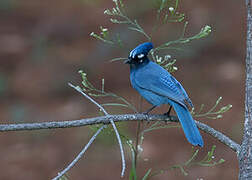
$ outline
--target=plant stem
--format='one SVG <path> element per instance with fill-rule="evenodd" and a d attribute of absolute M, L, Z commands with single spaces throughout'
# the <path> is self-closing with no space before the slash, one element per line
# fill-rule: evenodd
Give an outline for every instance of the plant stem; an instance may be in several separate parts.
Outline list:
<path fill-rule="evenodd" d="M 136 137 L 135 138 L 135 149 L 134 154 L 135 152 L 135 158 L 134 160 L 135 170 L 137 167 L 138 151 L 139 140 L 139 136 L 141 132 L 140 133 L 141 129 L 141 122 L 139 121 L 137 121 Z M 142 109 L 142 105 L 143 99 L 140 95 L 139 98 L 140 99 L 139 103 L 140 101 L 139 106 L 139 110 L 141 113 Z"/>
<path fill-rule="evenodd" d="M 139 121 L 137 121 L 136 137 L 135 142 L 136 140 L 135 147 L 135 157 L 134 162 L 135 168 L 137 168 L 137 164 L 138 154 L 138 150 L 139 140 L 139 136 L 141 128 L 141 122 Z"/>

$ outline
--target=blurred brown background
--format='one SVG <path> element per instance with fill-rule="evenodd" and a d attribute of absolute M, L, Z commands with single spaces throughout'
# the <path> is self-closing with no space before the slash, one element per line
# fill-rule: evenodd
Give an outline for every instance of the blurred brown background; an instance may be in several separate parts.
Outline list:
<path fill-rule="evenodd" d="M 97 116 L 97 108 L 68 86 L 66 82 L 80 83 L 79 69 L 86 71 L 90 80 L 99 87 L 101 78 L 105 77 L 105 90 L 114 92 L 126 98 L 134 104 L 138 105 L 138 94 L 130 87 L 129 76 L 129 67 L 119 62 L 109 63 L 110 59 L 117 57 L 127 57 L 130 50 L 140 43 L 146 41 L 142 35 L 128 30 L 125 26 L 111 24 L 108 17 L 103 14 L 104 10 L 113 6 L 112 0 L 21 0 L 0 0 L 0 117 L 1 123 L 41 122 L 53 120 L 71 120 L 89 117 Z M 244 107 L 245 51 L 246 17 L 244 1 L 230 0 L 211 0 L 206 1 L 194 0 L 181 1 L 180 12 L 184 12 L 189 23 L 186 35 L 190 36 L 196 33 L 207 24 L 212 27 L 212 34 L 206 39 L 195 41 L 186 46 L 184 51 L 167 51 L 172 57 L 176 57 L 178 70 L 175 76 L 183 84 L 197 109 L 203 102 L 208 110 L 213 105 L 219 96 L 224 96 L 221 105 L 232 104 L 233 108 L 220 120 L 198 119 L 231 137 L 237 142 L 241 142 Z M 88 141 L 93 132 L 87 127 L 80 128 L 0 133 L 0 171 L 0 179 L 7 180 L 21 179 L 30 180 L 39 180 L 50 179 L 66 166 Z M 149 167 L 154 170 L 165 169 L 173 165 L 184 162 L 190 157 L 191 145 L 186 141 L 181 129 L 164 129 L 147 134 L 145 138 L 142 157 L 150 160 L 146 161 L 140 160 L 138 170 L 140 178 Z M 119 148 L 115 139 L 110 136 L 106 138 L 99 137 L 78 164 L 68 174 L 69 179 L 120 179 L 120 170 L 121 166 Z M 238 165 L 235 153 L 212 137 L 202 132 L 205 141 L 205 145 L 200 152 L 199 160 L 215 143 L 217 147 L 215 159 L 225 158 L 225 163 L 211 168 L 194 166 L 188 169 L 189 175 L 184 177 L 179 170 L 173 170 L 152 178 L 157 180 L 172 179 L 237 179 L 238 173 Z M 130 16 L 138 19 L 140 24 L 148 31 L 152 28 L 154 17 L 153 0 L 147 0 L 134 1 L 125 1 Z M 105 45 L 89 36 L 92 31 L 99 33 L 99 25 L 107 27 L 114 33 L 120 33 L 125 46 L 124 50 Z M 154 36 L 153 42 L 157 45 L 169 40 L 176 39 L 181 31 L 182 24 L 170 24 Z M 135 131 L 135 121 L 124 125 L 124 132 L 133 139 Z M 131 112 L 121 108 L 107 108 L 113 114 Z M 124 179 L 128 179 L 130 161 L 127 154 L 127 171 Z M 165 111 L 164 107 L 156 110 L 157 114 Z M 144 109 L 150 106 L 144 103 Z M 102 98 L 97 101 L 103 102 Z"/>

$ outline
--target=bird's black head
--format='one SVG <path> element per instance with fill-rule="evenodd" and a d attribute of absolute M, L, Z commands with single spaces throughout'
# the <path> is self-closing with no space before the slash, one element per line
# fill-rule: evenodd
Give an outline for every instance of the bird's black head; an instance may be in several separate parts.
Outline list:
<path fill-rule="evenodd" d="M 135 65 L 144 63 L 145 61 L 149 61 L 147 57 L 148 54 L 151 49 L 153 49 L 153 44 L 150 42 L 145 42 L 147 43 L 143 43 L 139 45 L 131 51 L 128 58 L 124 63 L 131 64 L 135 64 Z"/>

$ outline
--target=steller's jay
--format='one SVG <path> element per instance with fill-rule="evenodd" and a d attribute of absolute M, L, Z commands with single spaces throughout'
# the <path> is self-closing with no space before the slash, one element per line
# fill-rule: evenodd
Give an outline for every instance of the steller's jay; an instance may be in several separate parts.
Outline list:
<path fill-rule="evenodd" d="M 146 113 L 148 113 L 157 106 L 164 104 L 169 104 L 170 106 L 169 111 L 165 114 L 169 115 L 172 106 L 176 113 L 181 124 L 186 137 L 191 144 L 195 146 L 199 145 L 199 146 L 203 147 L 203 140 L 199 131 L 188 109 L 188 105 L 194 107 L 186 92 L 180 83 L 167 71 L 159 65 L 154 62 L 149 60 L 147 56 L 149 52 L 153 47 L 152 43 L 147 42 L 137 46 L 136 48 L 131 51 L 128 58 L 124 63 L 130 64 L 130 78 L 132 86 L 139 92 L 141 96 L 145 98 L 149 103 L 153 105 Z"/>

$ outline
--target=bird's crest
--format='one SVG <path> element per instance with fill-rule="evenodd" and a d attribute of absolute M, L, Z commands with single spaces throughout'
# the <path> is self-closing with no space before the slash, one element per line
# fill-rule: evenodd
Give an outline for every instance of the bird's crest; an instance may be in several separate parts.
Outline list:
<path fill-rule="evenodd" d="M 134 59 L 137 57 L 139 59 L 143 58 L 144 56 L 148 56 L 147 55 L 152 48 L 153 50 L 153 44 L 150 42 L 145 42 L 147 43 L 143 43 L 139 45 L 130 52 L 129 57 L 129 58 Z"/>

